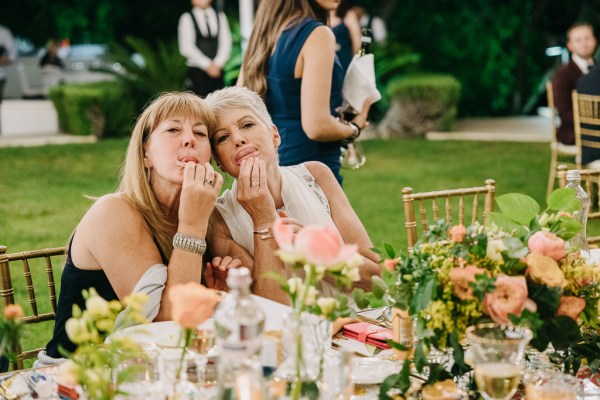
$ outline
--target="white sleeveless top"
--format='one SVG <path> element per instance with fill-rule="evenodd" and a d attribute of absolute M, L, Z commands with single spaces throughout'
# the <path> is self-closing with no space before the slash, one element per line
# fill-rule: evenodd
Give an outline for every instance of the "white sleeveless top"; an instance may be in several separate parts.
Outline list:
<path fill-rule="evenodd" d="M 279 167 L 282 183 L 282 196 L 286 213 L 289 217 L 297 219 L 305 225 L 334 225 L 328 200 L 318 183 L 303 163 L 295 166 L 285 167 Z M 234 181 L 232 188 L 226 191 L 218 198 L 215 206 L 221 214 L 227 225 L 234 241 L 246 249 L 254 257 L 254 227 L 251 217 L 237 201 L 237 181 Z M 321 290 L 324 296 L 333 296 L 332 286 L 326 282 L 322 282 Z M 287 271 L 289 276 L 291 271 Z"/>

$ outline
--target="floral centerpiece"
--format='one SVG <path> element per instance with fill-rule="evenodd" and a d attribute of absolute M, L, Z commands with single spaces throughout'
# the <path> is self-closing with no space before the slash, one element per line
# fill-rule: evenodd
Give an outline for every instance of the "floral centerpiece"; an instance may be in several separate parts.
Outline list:
<path fill-rule="evenodd" d="M 416 335 L 419 339 L 415 349 L 414 362 L 419 371 L 430 370 L 429 383 L 464 374 L 471 368 L 464 360 L 463 341 L 466 327 L 485 321 L 526 326 L 535 334 L 530 344 L 541 352 L 550 346 L 561 351 L 571 369 L 578 369 L 582 354 L 595 354 L 581 349 L 582 333 L 586 327 L 596 328 L 598 324 L 599 271 L 573 249 L 568 249 L 567 241 L 579 232 L 581 225 L 570 214 L 581 207 L 573 189 L 558 189 L 549 196 L 547 209 L 541 212 L 538 204 L 530 197 L 519 194 L 509 194 L 497 197 L 499 213 L 489 213 L 487 226 L 450 226 L 444 221 L 437 222 L 411 254 L 397 258 L 391 246 L 386 246 L 388 260 L 384 262 L 385 271 L 382 279 L 374 279 L 373 291 L 357 298 L 363 305 L 371 298 L 383 299 L 390 305 L 407 310 L 416 321 Z M 450 371 L 438 364 L 428 362 L 428 355 L 433 347 L 441 350 L 452 349 L 454 362 Z M 382 397 L 392 386 L 407 391 L 409 368 L 405 366 L 401 374 L 389 377 L 382 387 Z M 600 359 L 587 362 L 598 366 Z"/>
<path fill-rule="evenodd" d="M 82 311 L 77 305 L 73 305 L 73 316 L 65 323 L 65 329 L 71 341 L 78 346 L 74 352 L 66 355 L 69 359 L 60 366 L 59 382 L 68 385 L 81 385 L 89 399 L 112 399 L 117 393 L 115 385 L 121 382 L 113 382 L 113 369 L 118 366 L 121 361 L 136 357 L 145 357 L 144 351 L 135 343 L 126 337 L 113 338 L 107 342 L 107 338 L 115 329 L 115 322 L 119 314 L 123 312 L 121 319 L 123 327 L 139 324 L 147 322 L 142 312 L 143 305 L 147 302 L 147 296 L 142 294 L 132 294 L 124 299 L 123 304 L 116 300 L 108 302 L 104 299 L 93 288 L 88 291 L 84 290 L 83 295 L 86 300 L 86 309 Z M 127 379 L 126 373 L 116 379 Z"/>
<path fill-rule="evenodd" d="M 291 377 L 291 398 L 296 399 L 309 392 L 315 393 L 315 387 L 304 382 L 308 377 L 304 376 L 306 357 L 303 353 L 306 342 L 303 338 L 301 324 L 307 322 L 301 318 L 307 313 L 315 315 L 324 320 L 332 321 L 338 318 L 350 316 L 352 312 L 349 306 L 349 299 L 342 291 L 351 287 L 353 282 L 360 280 L 359 268 L 363 261 L 357 246 L 344 244 L 342 237 L 334 226 L 307 225 L 296 232 L 294 226 L 283 223 L 281 219 L 277 219 L 273 226 L 274 237 L 279 247 L 277 254 L 284 263 L 291 268 L 293 276 L 288 278 L 277 274 L 269 274 L 280 283 L 283 290 L 289 295 L 293 312 L 295 340 L 292 358 L 294 362 L 294 377 Z M 319 289 L 321 284 L 334 284 L 333 296 L 323 296 Z M 331 327 L 324 333 L 331 338 Z"/>
<path fill-rule="evenodd" d="M 15 352 L 18 346 L 20 339 L 22 324 L 19 320 L 25 315 L 21 306 L 17 304 L 11 304 L 4 307 L 3 316 L 0 320 L 0 372 L 8 370 L 8 361 L 16 362 L 17 360 Z M 5 357 L 3 361 L 1 357 Z"/>

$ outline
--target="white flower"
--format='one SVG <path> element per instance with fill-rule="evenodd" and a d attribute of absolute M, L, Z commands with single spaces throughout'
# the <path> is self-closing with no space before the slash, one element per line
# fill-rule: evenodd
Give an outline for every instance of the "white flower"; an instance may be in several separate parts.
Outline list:
<path fill-rule="evenodd" d="M 356 282 L 360 280 L 360 271 L 358 267 L 345 266 L 343 270 L 342 271 L 342 275 L 346 277 L 350 282 Z"/>
<path fill-rule="evenodd" d="M 292 295 L 296 293 L 303 287 L 303 283 L 301 279 L 297 277 L 293 277 L 289 279 L 288 280 L 288 285 L 289 291 Z"/>
<path fill-rule="evenodd" d="M 304 303 L 305 305 L 310 306 L 315 304 L 317 299 L 318 294 L 318 290 L 313 286 L 307 286 L 309 287 L 304 290 L 308 290 L 307 291 Z M 303 292 L 302 295 L 304 294 Z"/>
<path fill-rule="evenodd" d="M 61 364 L 60 363 L 58 378 L 58 382 L 68 385 L 76 385 L 79 383 L 78 380 L 79 367 L 73 360 L 67 360 Z"/>
<path fill-rule="evenodd" d="M 321 310 L 322 315 L 330 315 L 339 304 L 339 303 L 335 298 L 329 297 L 325 297 L 327 298 L 320 298 L 317 300 L 317 304 Z"/>
<path fill-rule="evenodd" d="M 108 302 L 99 296 L 90 296 L 86 301 L 86 309 L 91 317 L 94 319 L 105 317 L 110 315 L 110 308 Z"/>
<path fill-rule="evenodd" d="M 74 343 L 81 343 L 89 338 L 89 334 L 86 321 L 84 319 L 70 318 L 65 324 L 65 329 L 68 336 L 70 340 Z"/>
<path fill-rule="evenodd" d="M 348 267 L 357 269 L 363 265 L 364 264 L 364 260 L 361 254 L 357 253 L 355 253 L 347 262 Z"/>
<path fill-rule="evenodd" d="M 290 265 L 293 265 L 302 261 L 305 258 L 301 255 L 296 253 L 290 252 L 286 252 L 280 249 L 276 251 L 276 253 L 283 262 Z"/>
<path fill-rule="evenodd" d="M 499 239 L 495 240 L 489 240 L 487 246 L 486 252 L 486 256 L 493 261 L 500 262 L 498 263 L 503 263 L 503 260 L 501 252 L 507 249 L 503 241 Z"/>

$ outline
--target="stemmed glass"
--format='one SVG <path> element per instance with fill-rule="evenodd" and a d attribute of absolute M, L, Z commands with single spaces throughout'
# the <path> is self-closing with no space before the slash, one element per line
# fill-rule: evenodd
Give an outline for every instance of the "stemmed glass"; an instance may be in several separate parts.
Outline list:
<path fill-rule="evenodd" d="M 492 323 L 468 327 L 465 333 L 470 344 L 474 364 L 475 380 L 482 396 L 487 400 L 507 400 L 515 393 L 521 377 L 523 366 L 523 357 L 525 348 L 532 337 L 532 331 L 526 328 L 515 326 L 506 326 Z"/>

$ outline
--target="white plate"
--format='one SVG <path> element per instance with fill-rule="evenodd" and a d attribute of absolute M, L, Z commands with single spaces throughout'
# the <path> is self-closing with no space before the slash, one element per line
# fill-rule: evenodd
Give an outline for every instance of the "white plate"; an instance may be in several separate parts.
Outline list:
<path fill-rule="evenodd" d="M 118 331 L 112 334 L 111 336 L 116 338 L 127 337 L 136 343 L 145 345 L 155 344 L 161 346 L 176 346 L 180 338 L 181 328 L 174 321 L 163 321 L 129 327 Z M 213 324 L 212 318 L 202 323 L 201 327 L 206 328 L 212 328 Z"/>
<path fill-rule="evenodd" d="M 359 384 L 380 384 L 388 376 L 399 372 L 402 365 L 401 363 L 375 358 L 357 358 L 359 357 L 353 359 L 352 364 L 352 382 Z"/>

